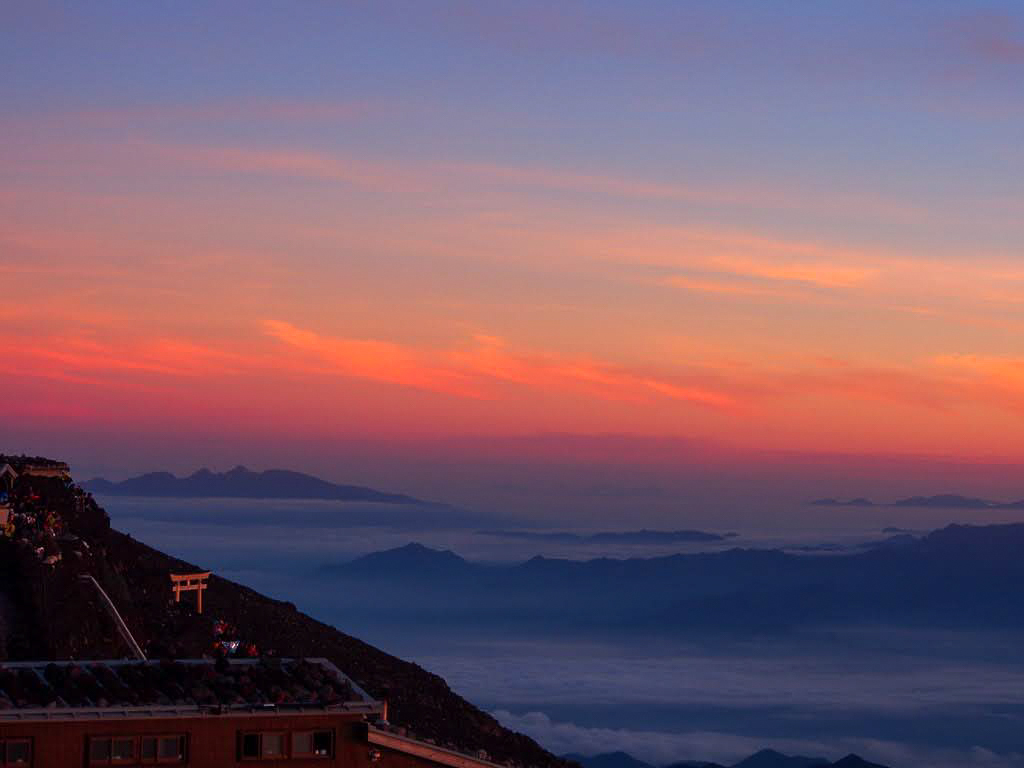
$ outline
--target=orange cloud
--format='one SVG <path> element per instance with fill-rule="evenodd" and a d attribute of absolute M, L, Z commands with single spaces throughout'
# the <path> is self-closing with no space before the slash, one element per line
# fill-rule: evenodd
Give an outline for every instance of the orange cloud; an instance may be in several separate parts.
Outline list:
<path fill-rule="evenodd" d="M 691 387 L 682 387 L 663 381 L 647 379 L 643 383 L 656 392 L 671 398 L 692 402 L 702 403 L 717 408 L 732 408 L 737 404 L 734 398 L 724 394 L 708 390 Z"/>
<path fill-rule="evenodd" d="M 940 369 L 944 369 L 977 399 L 987 401 L 1017 410 L 1024 409 L 1024 358 L 972 355 L 947 355 L 937 357 L 934 362 Z"/>
<path fill-rule="evenodd" d="M 481 397 L 480 391 L 473 385 L 471 378 L 459 371 L 431 364 L 419 353 L 410 347 L 384 341 L 325 337 L 310 331 L 298 328 L 288 323 L 273 320 L 265 322 L 267 333 L 287 345 L 311 354 L 334 373 L 396 384 L 408 387 L 464 397 Z"/>
<path fill-rule="evenodd" d="M 860 423 L 848 413 L 866 409 L 863 422 L 891 441 L 928 423 L 963 431 L 1024 408 L 1024 372 L 1014 359 L 977 355 L 935 357 L 943 349 L 997 349 L 997 341 L 960 326 L 1019 323 L 1024 274 L 1010 257 L 963 261 L 733 231 L 649 226 L 629 212 L 606 220 L 586 209 L 586 191 L 639 199 L 697 199 L 703 191 L 596 175 L 495 167 L 416 167 L 395 170 L 331 152 L 129 144 L 109 172 L 118 175 L 144 170 L 206 169 L 225 176 L 258 174 L 340 182 L 310 186 L 309 207 L 252 197 L 209 206 L 189 200 L 126 200 L 131 215 L 110 216 L 105 200 L 70 200 L 55 225 L 11 207 L 0 222 L 0 245 L 10 256 L 0 267 L 8 293 L 1 315 L 19 326 L 5 347 L 8 375 L 41 376 L 73 386 L 88 381 L 130 394 L 157 389 L 230 411 L 239 399 L 272 398 L 274 390 L 338 399 L 383 383 L 415 392 L 379 387 L 381 403 L 413 421 L 437 420 L 440 429 L 554 429 L 693 430 L 715 438 L 757 441 L 793 428 L 831 448 Z M 413 201 L 440 178 L 452 182 L 441 205 L 403 207 L 401 212 L 345 208 L 319 190 L 352 184 L 385 186 Z M 357 310 L 382 329 L 373 338 L 317 333 L 302 321 L 262 323 L 264 316 L 296 318 L 329 301 Z M 424 335 L 448 335 L 452 327 L 516 328 L 517 342 L 482 332 L 451 343 L 398 342 L 390 334 L 413 318 L 425 318 Z M 585 194 L 556 213 L 520 205 L 508 186 L 536 186 Z M 811 305 L 784 312 L 745 312 L 760 298 Z M 700 293 L 734 297 L 729 301 L 687 301 L 656 286 L 665 284 Z M 824 348 L 838 358 L 873 361 L 836 366 L 810 357 Z M 400 270 L 414 259 L 439 259 L 443 268 Z M 217 377 L 230 377 L 242 395 L 217 390 Z M 459 205 L 470 191 L 479 207 L 468 213 Z M 240 196 L 248 195 L 244 178 L 234 178 Z M 725 356 L 742 361 L 731 368 L 719 362 Z M 385 418 L 367 406 L 365 419 Z"/>
<path fill-rule="evenodd" d="M 878 216 L 920 217 L 926 213 L 924 209 L 892 201 L 882 201 L 864 196 L 852 200 L 833 191 L 825 196 L 815 191 L 773 184 L 759 184 L 748 182 L 721 183 L 702 178 L 689 183 L 657 181 L 645 178 L 619 176 L 560 168 L 529 167 L 467 162 L 437 166 L 436 172 L 472 177 L 488 183 L 545 189 L 582 195 L 597 194 L 628 199 L 674 202 L 698 202 L 735 207 L 769 210 L 793 210 L 842 211 L 846 213 L 856 210 Z"/>
<path fill-rule="evenodd" d="M 663 283 L 667 285 L 681 287 L 693 292 L 740 296 L 756 296 L 797 298 L 799 294 L 776 287 L 771 287 L 761 284 L 755 284 L 738 280 L 698 278 L 681 275 L 673 275 L 663 279 Z"/>
<path fill-rule="evenodd" d="M 534 390 L 570 391 L 603 399 L 641 402 L 648 401 L 650 392 L 672 399 L 714 408 L 730 408 L 737 402 L 727 394 L 634 372 L 615 365 L 578 360 L 565 360 L 554 356 L 510 352 L 501 338 L 482 334 L 474 335 L 475 346 L 423 350 L 390 342 L 327 337 L 278 321 L 266 321 L 267 334 L 294 348 L 310 354 L 330 372 L 340 375 L 388 382 L 407 387 L 464 397 L 495 399 L 500 396 L 498 384 L 519 386 Z"/>
<path fill-rule="evenodd" d="M 121 374 L 150 374 L 162 377 L 200 377 L 238 373 L 245 367 L 243 357 L 219 348 L 178 339 L 157 339 L 149 341 L 134 339 L 118 342 L 103 342 L 85 337 L 60 335 L 37 338 L 8 338 L 3 341 L 9 367 L 19 374 L 47 377 L 58 377 Z"/>
<path fill-rule="evenodd" d="M 825 262 L 760 262 L 749 259 L 745 260 L 717 259 L 712 262 L 726 271 L 739 276 L 758 278 L 772 281 L 801 283 L 826 288 L 849 288 L 860 284 L 877 275 L 879 270 L 854 267 Z"/>
<path fill-rule="evenodd" d="M 440 187 L 479 194 L 484 187 L 490 194 L 510 189 L 550 190 L 573 195 L 584 207 L 593 195 L 655 203 L 700 203 L 737 209 L 807 211 L 869 215 L 874 218 L 922 218 L 930 212 L 895 200 L 879 200 L 874 194 L 848 199 L 831 190 L 827 193 L 773 181 L 762 182 L 745 179 L 716 180 L 703 177 L 681 180 L 603 173 L 599 170 L 507 165 L 475 161 L 398 163 L 390 157 L 309 148 L 302 145 L 175 143 L 157 140 L 122 141 L 114 144 L 83 138 L 72 144 L 43 143 L 32 138 L 32 120 L 25 129 L 30 139 L 7 159 L 21 169 L 82 170 L 105 175 L 112 169 L 133 174 L 156 166 L 174 173 L 183 167 L 243 173 L 259 173 L 299 179 L 338 181 L 376 187 L 401 183 L 404 187 L 435 195 Z M 403 108 L 391 106 L 385 108 L 356 105 L 268 104 L 254 105 L 144 107 L 88 113 L 70 112 L 64 117 L 71 122 L 84 116 L 121 124 L 135 120 L 157 124 L 179 121 L 193 122 L 347 119 L 372 111 L 397 113 Z"/>
<path fill-rule="evenodd" d="M 319 179 L 363 184 L 376 183 L 374 174 L 381 169 L 370 170 L 356 161 L 350 161 L 333 154 L 307 150 L 273 149 L 254 149 L 226 146 L 222 147 L 174 145 L 150 145 L 138 148 L 143 152 L 163 160 L 239 173 L 256 173 L 308 179 Z"/>
<path fill-rule="evenodd" d="M 1024 384 L 1024 358 L 975 355 L 965 354 L 956 355 L 945 355 L 936 357 L 934 362 L 941 366 L 995 377 Z"/>
<path fill-rule="evenodd" d="M 790 289 L 837 292 L 877 288 L 901 265 L 891 254 L 795 240 L 789 241 L 737 233 L 696 230 L 655 230 L 639 233 L 624 232 L 602 233 L 585 240 L 576 247 L 583 253 L 604 254 L 603 260 L 639 268 L 657 268 L 674 272 L 662 278 L 662 282 L 700 292 L 792 297 L 799 296 Z"/>
<path fill-rule="evenodd" d="M 690 434 L 746 446 L 838 449 L 882 439 L 892 448 L 922 448 L 966 428 L 975 441 L 998 438 L 1007 423 L 1006 414 L 1024 411 L 1024 359 L 948 355 L 919 361 L 914 365 L 867 365 L 840 359 L 796 359 L 780 365 L 709 362 L 651 368 L 522 349 L 495 335 L 475 334 L 464 342 L 441 347 L 330 336 L 277 320 L 264 323 L 263 334 L 228 343 L 202 343 L 178 336 L 64 335 L 2 338 L 8 383 L 26 393 L 26 408 L 43 413 L 47 402 L 81 401 L 80 417 L 101 424 L 143 422 L 241 427 L 263 410 L 271 409 L 262 424 L 277 429 L 302 429 L 315 434 L 329 426 L 317 413 L 330 408 L 341 409 L 331 423 L 359 423 L 366 429 L 446 428 L 452 433 L 537 430 L 626 431 L 642 434 L 666 434 L 682 423 Z M 427 394 L 428 400 L 360 382 L 393 385 Z M 1011 435 L 992 446 L 1012 444 Z M 950 451 L 967 451 L 960 443 Z"/>
<path fill-rule="evenodd" d="M 714 193 L 706 186 L 689 186 L 677 184 L 667 184 L 592 174 L 537 168 L 528 168 L 490 164 L 453 164 L 443 168 L 448 171 L 477 177 L 486 181 L 541 187 L 561 191 L 587 191 L 632 198 L 679 200 L 706 200 L 710 197 L 730 197 Z"/>

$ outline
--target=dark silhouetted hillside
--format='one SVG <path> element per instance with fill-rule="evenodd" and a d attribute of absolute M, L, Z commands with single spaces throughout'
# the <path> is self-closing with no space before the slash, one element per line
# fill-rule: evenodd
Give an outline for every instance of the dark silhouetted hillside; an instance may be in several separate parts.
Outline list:
<path fill-rule="evenodd" d="M 92 574 L 110 596 L 149 658 L 196 658 L 211 653 L 216 619 L 234 627 L 240 640 L 261 656 L 327 657 L 374 696 L 389 701 L 389 721 L 440 745 L 474 753 L 482 748 L 497 762 L 542 768 L 560 768 L 565 764 L 528 738 L 504 729 L 495 719 L 455 694 L 440 677 L 390 655 L 297 611 L 294 605 L 272 599 L 214 574 L 204 598 L 205 615 L 197 615 L 188 596 L 176 605 L 171 594 L 168 574 L 201 570 L 199 566 L 173 558 L 112 529 L 107 515 L 88 494 L 60 478 L 18 477 L 12 498 L 18 523 L 13 534 L 0 533 L 0 660 L 107 659 L 130 655 L 92 585 L 79 580 L 81 574 Z"/>
<path fill-rule="evenodd" d="M 426 503 L 409 496 L 383 492 L 360 486 L 335 484 L 310 475 L 292 471 L 275 469 L 255 473 L 240 466 L 224 473 L 216 473 L 204 468 L 186 477 L 180 478 L 166 472 L 153 472 L 119 482 L 97 478 L 84 483 L 82 487 L 90 492 L 103 495 L 187 498 L 313 499 L 370 502 L 397 504 L 422 504 Z"/>

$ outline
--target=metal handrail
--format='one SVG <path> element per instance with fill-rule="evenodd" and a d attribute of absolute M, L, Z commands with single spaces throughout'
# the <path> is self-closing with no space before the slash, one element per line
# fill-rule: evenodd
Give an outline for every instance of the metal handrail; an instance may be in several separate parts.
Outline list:
<path fill-rule="evenodd" d="M 136 658 L 141 661 L 147 661 L 146 657 L 141 648 L 135 640 L 126 624 L 111 599 L 95 578 L 90 574 L 79 574 L 78 578 L 82 581 L 91 581 L 99 593 L 118 627 L 119 632 L 132 651 Z"/>

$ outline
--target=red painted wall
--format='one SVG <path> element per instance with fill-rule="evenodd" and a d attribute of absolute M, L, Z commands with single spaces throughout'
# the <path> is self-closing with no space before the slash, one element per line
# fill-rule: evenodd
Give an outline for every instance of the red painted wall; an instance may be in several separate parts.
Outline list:
<path fill-rule="evenodd" d="M 9 722 L 0 723 L 0 740 L 29 738 L 33 744 L 32 768 L 83 768 L 87 767 L 87 739 L 91 736 L 127 736 L 184 734 L 188 736 L 188 751 L 185 766 L 192 768 L 229 768 L 233 766 L 259 766 L 263 768 L 310 765 L 362 768 L 369 765 L 368 750 L 363 730 L 358 729 L 359 715 L 317 713 L 290 715 L 206 715 L 182 718 L 142 718 L 130 720 L 107 719 L 102 721 L 39 721 L 19 723 Z M 267 761 L 239 761 L 238 756 L 238 733 L 245 731 L 304 731 L 326 729 L 335 730 L 335 754 L 328 758 L 297 758 Z M 124 763 L 125 768 L 130 768 L 137 763 Z"/>

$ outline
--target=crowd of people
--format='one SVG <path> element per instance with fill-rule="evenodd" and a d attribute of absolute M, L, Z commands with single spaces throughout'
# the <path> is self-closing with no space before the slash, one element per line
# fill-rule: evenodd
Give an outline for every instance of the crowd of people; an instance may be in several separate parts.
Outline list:
<path fill-rule="evenodd" d="M 30 547 L 41 561 L 49 565 L 55 565 L 63 558 L 57 540 L 65 534 L 65 525 L 61 515 L 50 506 L 43 495 L 32 485 L 31 478 L 23 478 L 13 487 L 0 493 L 0 538 L 9 540 L 18 545 Z M 83 493 L 75 487 L 77 493 Z"/>
<path fill-rule="evenodd" d="M 255 643 L 242 641 L 239 636 L 237 628 L 224 620 L 219 619 L 214 621 L 213 628 L 214 639 L 213 646 L 214 654 L 219 657 L 235 657 L 256 658 L 260 656 L 260 652 Z"/>

